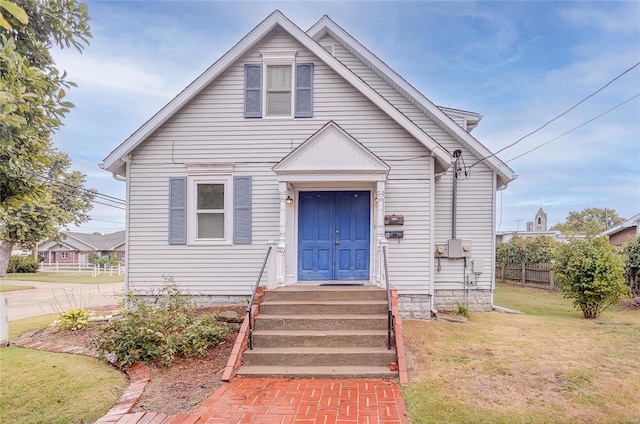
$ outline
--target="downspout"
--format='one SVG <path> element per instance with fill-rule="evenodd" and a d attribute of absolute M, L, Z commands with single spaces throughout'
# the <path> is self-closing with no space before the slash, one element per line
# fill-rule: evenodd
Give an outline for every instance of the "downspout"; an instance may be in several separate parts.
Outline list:
<path fill-rule="evenodd" d="M 435 245 L 435 181 L 447 171 L 439 174 L 435 174 L 435 159 L 432 155 L 431 160 L 430 180 L 429 205 L 429 232 L 430 246 L 432 249 Z M 435 264 L 434 255 L 429 249 L 430 254 L 429 259 L 430 286 L 429 284 L 430 308 L 430 312 L 433 317 L 437 312 L 434 305 L 435 301 L 435 272 L 434 268 Z"/>
<path fill-rule="evenodd" d="M 459 158 L 462 152 L 460 149 L 454 150 L 453 156 L 455 160 L 454 164 L 452 196 L 452 239 L 456 239 L 456 232 L 457 210 L 457 186 L 458 168 L 458 164 Z"/>

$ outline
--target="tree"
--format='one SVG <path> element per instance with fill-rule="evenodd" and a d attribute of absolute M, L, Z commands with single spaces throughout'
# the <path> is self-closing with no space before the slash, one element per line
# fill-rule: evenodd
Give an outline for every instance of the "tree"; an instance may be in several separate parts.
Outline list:
<path fill-rule="evenodd" d="M 28 16 L 25 11 L 14 3 L 6 0 L 0 0 L 0 11 L 3 10 L 24 25 L 24 24 L 28 23 Z M 0 13 L 0 27 L 4 28 L 9 31 L 13 31 L 13 28 L 9 22 Z"/>
<path fill-rule="evenodd" d="M 7 266 L 9 262 L 12 247 L 16 244 L 31 249 L 41 240 L 57 237 L 59 227 L 71 223 L 78 225 L 89 220 L 87 213 L 91 208 L 95 193 L 82 187 L 86 176 L 77 171 L 70 171 L 70 161 L 67 155 L 57 151 L 49 152 L 50 166 L 46 173 L 40 176 L 44 186 L 44 194 L 37 199 L 22 204 L 18 209 L 0 208 L 0 276 L 6 275 Z"/>
<path fill-rule="evenodd" d="M 624 221 L 624 218 L 619 217 L 614 209 L 604 208 L 586 208 L 579 212 L 571 211 L 567 217 L 564 223 L 557 224 L 550 229 L 559 231 L 563 234 L 570 235 L 584 234 L 585 235 L 597 235 L 614 226 Z"/>
<path fill-rule="evenodd" d="M 49 50 L 53 47 L 67 48 L 72 46 L 81 51 L 90 36 L 86 6 L 74 0 L 21 0 L 14 2 L 0 0 L 1 23 L 0 30 L 0 275 L 4 275 L 12 246 L 17 242 L 26 247 L 33 246 L 41 239 L 55 236 L 59 227 L 68 223 L 79 224 L 88 220 L 86 213 L 91 207 L 93 193 L 82 188 L 84 175 L 69 171 L 69 158 L 52 148 L 51 136 L 62 124 L 62 119 L 73 105 L 65 100 L 65 89 L 76 85 L 66 79 L 66 74 L 58 70 Z M 28 24 L 14 6 L 28 14 Z"/>
<path fill-rule="evenodd" d="M 54 46 L 62 48 L 72 46 L 81 51 L 90 36 L 86 6 L 74 0 L 19 0 L 18 4 L 30 18 L 29 23 L 24 24 L 11 13 L 3 15 L 3 19 L 13 29 L 9 32 L 4 25 L 0 25 L 0 207 L 19 208 L 21 204 L 45 195 L 43 181 L 36 176 L 50 164 L 51 134 L 62 125 L 61 120 L 73 105 L 65 100 L 65 89 L 76 85 L 66 79 L 66 75 L 58 70 L 49 50 Z M 4 1 L 5 10 L 12 10 L 6 8 L 11 2 Z"/>
<path fill-rule="evenodd" d="M 638 285 L 640 283 L 639 279 L 640 275 L 640 236 L 637 236 L 633 239 L 624 245 L 623 252 L 626 258 L 625 263 L 625 275 L 628 283 L 631 288 L 640 289 Z"/>
<path fill-rule="evenodd" d="M 573 239 L 559 248 L 556 256 L 556 260 L 552 266 L 552 270 L 558 283 L 558 288 L 563 292 L 565 297 L 572 299 L 574 307 L 581 310 L 586 319 L 595 319 L 609 306 L 628 293 L 628 288 L 625 284 L 623 258 L 617 251 L 615 247 L 610 245 L 606 237 Z"/>

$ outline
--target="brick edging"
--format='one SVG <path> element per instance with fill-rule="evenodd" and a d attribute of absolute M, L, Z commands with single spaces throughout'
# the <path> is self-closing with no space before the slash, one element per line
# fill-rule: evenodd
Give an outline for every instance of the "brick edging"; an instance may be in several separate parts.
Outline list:
<path fill-rule="evenodd" d="M 142 395 L 146 386 L 150 380 L 150 371 L 142 362 L 136 362 L 127 369 L 117 368 L 125 372 L 129 379 L 129 385 L 122 395 L 104 416 L 97 420 L 95 424 L 100 424 L 115 423 L 124 415 L 130 412 L 137 403 Z M 12 343 L 15 346 L 50 352 L 59 353 L 77 354 L 91 357 L 98 358 L 97 352 L 89 348 L 77 346 L 69 346 L 53 342 L 41 342 L 33 338 L 35 331 L 24 335 Z"/>
<path fill-rule="evenodd" d="M 406 358 L 403 339 L 403 332 L 402 319 L 399 312 L 398 305 L 398 296 L 397 289 L 391 287 L 391 299 L 393 322 L 393 328 L 395 339 L 397 359 L 399 380 L 401 384 L 405 384 L 409 382 L 406 362 Z"/>

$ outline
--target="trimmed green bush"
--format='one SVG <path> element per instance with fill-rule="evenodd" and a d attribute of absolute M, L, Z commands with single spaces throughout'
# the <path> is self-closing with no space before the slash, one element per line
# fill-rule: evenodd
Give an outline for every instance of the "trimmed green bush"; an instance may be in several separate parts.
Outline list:
<path fill-rule="evenodd" d="M 39 266 L 37 261 L 35 260 L 33 256 L 19 255 L 15 255 L 10 258 L 7 270 L 7 273 L 33 273 L 37 272 Z"/>
<path fill-rule="evenodd" d="M 573 306 L 581 310 L 586 319 L 595 319 L 609 306 L 614 303 L 621 297 L 628 294 L 628 288 L 625 283 L 624 274 L 624 260 L 615 247 L 610 245 L 606 237 L 599 238 L 573 239 L 559 248 L 556 255 L 556 260 L 552 267 L 559 289 L 563 292 L 565 297 L 573 299 Z"/>
<path fill-rule="evenodd" d="M 126 368 L 136 362 L 153 363 L 163 366 L 170 366 L 176 356 L 204 356 L 209 348 L 215 346 L 223 340 L 230 329 L 215 322 L 216 314 L 196 314 L 195 304 L 191 298 L 182 294 L 174 284 L 167 284 L 159 292 L 149 296 L 129 296 L 126 300 L 126 306 L 122 315 L 112 321 L 101 330 L 94 343 L 95 348 L 102 357 L 115 355 L 119 364 Z"/>

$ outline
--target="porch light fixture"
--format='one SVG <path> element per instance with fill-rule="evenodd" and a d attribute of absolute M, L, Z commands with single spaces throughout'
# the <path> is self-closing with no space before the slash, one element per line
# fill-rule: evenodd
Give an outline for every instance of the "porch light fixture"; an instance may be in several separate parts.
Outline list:
<path fill-rule="evenodd" d="M 379 201 L 377 197 L 375 197 L 374 201 L 376 205 L 380 202 Z"/>
<path fill-rule="evenodd" d="M 288 205 L 292 205 L 293 203 L 293 199 L 288 195 L 285 201 L 286 204 Z"/>

